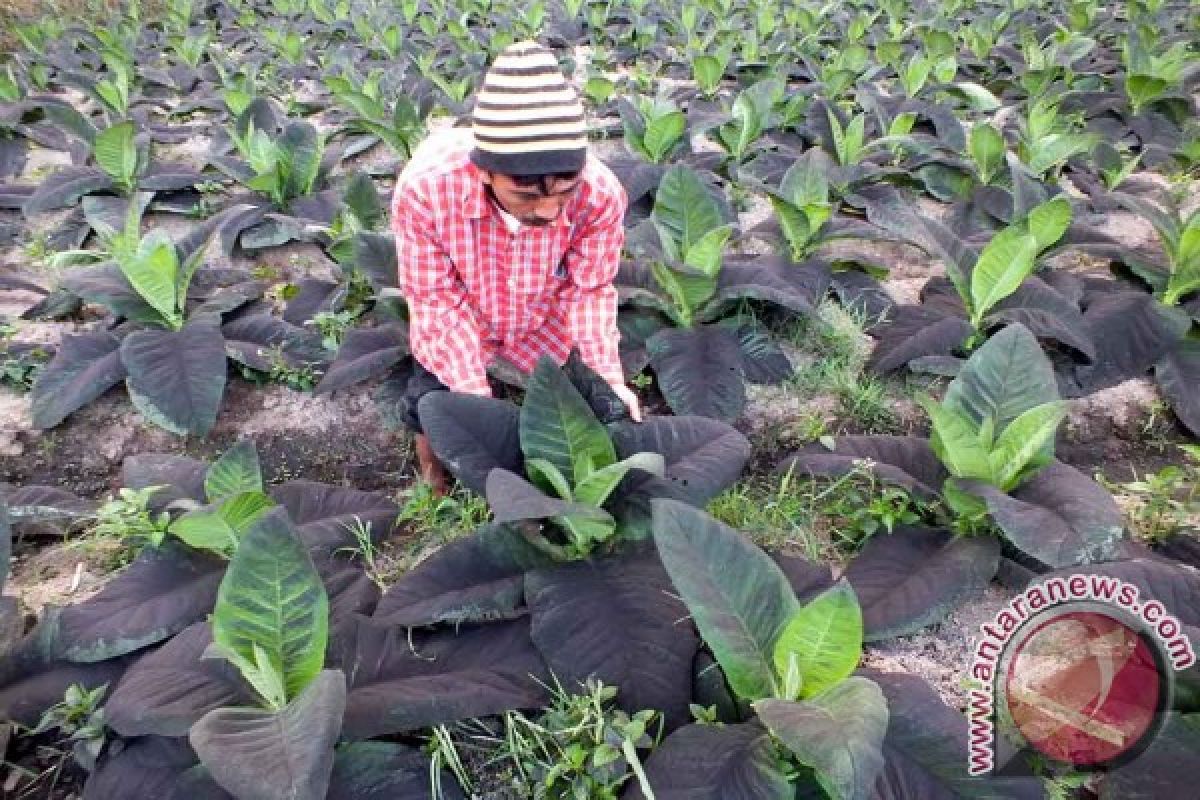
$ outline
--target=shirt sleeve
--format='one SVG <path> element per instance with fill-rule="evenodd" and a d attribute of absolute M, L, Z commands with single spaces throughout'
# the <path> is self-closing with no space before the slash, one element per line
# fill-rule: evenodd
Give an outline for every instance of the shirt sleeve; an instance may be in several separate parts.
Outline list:
<path fill-rule="evenodd" d="M 468 301 L 466 291 L 451 260 L 435 235 L 434 217 L 431 205 L 423 196 L 420 184 L 399 185 L 393 197 L 392 225 L 396 240 L 398 268 L 398 285 L 408 304 L 410 339 L 414 356 L 452 391 L 491 396 L 482 353 L 480 326 Z"/>
<path fill-rule="evenodd" d="M 610 186 L 598 194 L 598 202 L 591 210 L 592 215 L 564 256 L 568 279 L 560 294 L 560 303 L 571 340 L 579 348 L 582 359 L 612 386 L 624 384 L 624 375 L 619 356 L 619 334 L 616 322 L 618 298 L 614 283 L 625 238 L 623 219 L 627 204 L 626 194 L 614 178 Z"/>

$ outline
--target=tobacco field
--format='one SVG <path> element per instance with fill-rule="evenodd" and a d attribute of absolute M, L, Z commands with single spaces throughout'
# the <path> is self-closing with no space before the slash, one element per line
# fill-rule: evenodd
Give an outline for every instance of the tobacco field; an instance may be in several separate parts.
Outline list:
<path fill-rule="evenodd" d="M 1030 582 L 1083 572 L 1117 577 L 1162 602 L 1200 649 L 1200 9 L 1188 0 L 679 0 L 161 0 L 152 3 L 87 1 L 4 15 L 0 59 L 0 796 L 17 800 L 343 800 L 448 798 L 582 800 L 939 800 L 943 798 L 1187 798 L 1200 745 L 1200 666 L 1179 671 L 1161 731 L 1140 758 L 1093 772 L 1076 771 L 1013 743 L 996 775 L 970 778 L 965 690 L 977 628 Z M 424 137 L 470 115 L 472 94 L 497 52 L 527 38 L 551 47 L 585 103 L 593 152 L 618 176 L 630 199 L 619 279 L 622 364 L 647 417 L 636 424 L 611 389 L 577 358 L 494 375 L 508 390 L 495 398 L 433 392 L 419 406 L 432 446 L 457 482 L 446 499 L 422 488 L 398 407 L 413 366 L 388 206 L 397 173 Z"/>

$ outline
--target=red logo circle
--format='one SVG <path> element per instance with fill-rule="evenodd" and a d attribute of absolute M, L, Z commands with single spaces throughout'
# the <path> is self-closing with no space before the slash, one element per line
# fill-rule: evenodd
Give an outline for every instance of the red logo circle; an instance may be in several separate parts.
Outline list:
<path fill-rule="evenodd" d="M 1084 768 L 1109 763 L 1145 744 L 1154 733 L 1169 692 L 1161 656 L 1149 637 L 1102 610 L 1065 610 L 1037 624 L 1013 642 L 1005 678 L 1004 691 L 1007 709 L 1016 729 L 1032 747 L 1051 758 Z"/>

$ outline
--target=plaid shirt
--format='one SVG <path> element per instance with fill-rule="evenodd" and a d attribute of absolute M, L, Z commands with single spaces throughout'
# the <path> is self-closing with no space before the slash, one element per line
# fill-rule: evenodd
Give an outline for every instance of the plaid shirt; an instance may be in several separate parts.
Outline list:
<path fill-rule="evenodd" d="M 401 174 L 392 198 L 392 225 L 397 241 L 399 286 L 409 305 L 411 346 L 414 357 L 452 390 L 490 396 L 485 367 L 498 355 L 528 373 L 541 355 L 551 355 L 560 365 L 577 345 L 585 362 L 612 385 L 624 384 L 618 350 L 617 293 L 613 285 L 624 240 L 623 217 L 627 204 L 625 192 L 609 169 L 590 154 L 579 187 L 556 221 L 545 227 L 520 226 L 514 235 L 486 194 L 477 168 L 469 162 L 470 129 L 452 129 L 428 136 Z"/>

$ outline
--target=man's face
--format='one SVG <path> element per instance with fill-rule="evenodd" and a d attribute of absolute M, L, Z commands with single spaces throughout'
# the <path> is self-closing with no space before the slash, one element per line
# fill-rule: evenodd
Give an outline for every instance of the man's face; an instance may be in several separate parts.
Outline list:
<path fill-rule="evenodd" d="M 522 177 L 483 172 L 482 179 L 490 188 L 493 199 L 506 211 L 518 219 L 522 224 L 532 226 L 545 226 L 556 220 L 581 183 L 580 173 L 561 174 L 531 177 Z"/>

